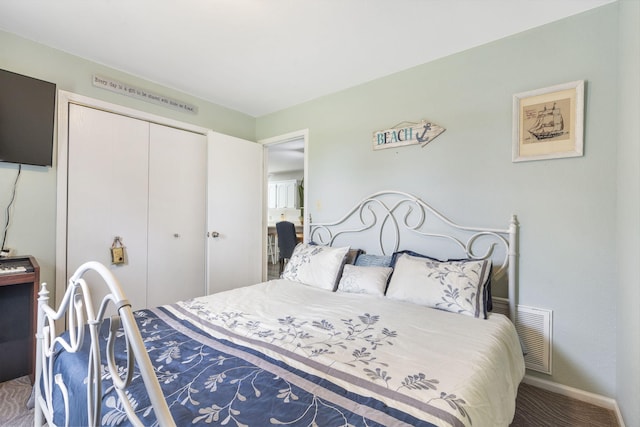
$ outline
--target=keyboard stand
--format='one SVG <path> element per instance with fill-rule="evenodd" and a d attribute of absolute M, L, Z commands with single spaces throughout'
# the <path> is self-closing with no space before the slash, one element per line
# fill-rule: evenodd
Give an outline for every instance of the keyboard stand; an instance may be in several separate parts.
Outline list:
<path fill-rule="evenodd" d="M 0 273 L 0 382 L 28 375 L 33 383 L 35 372 L 35 343 L 37 304 L 37 299 L 40 282 L 40 270 L 37 261 L 31 256 L 0 258 L 0 271 L 4 265 L 13 271 Z"/>

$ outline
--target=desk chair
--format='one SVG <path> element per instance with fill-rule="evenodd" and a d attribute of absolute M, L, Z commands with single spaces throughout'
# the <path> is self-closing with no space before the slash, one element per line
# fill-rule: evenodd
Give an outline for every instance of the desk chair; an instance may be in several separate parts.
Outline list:
<path fill-rule="evenodd" d="M 276 228 L 279 253 L 279 273 L 281 274 L 284 268 L 285 260 L 290 259 L 294 249 L 297 244 L 297 239 L 295 227 L 293 223 L 286 221 L 282 221 L 277 223 L 276 224 Z"/>

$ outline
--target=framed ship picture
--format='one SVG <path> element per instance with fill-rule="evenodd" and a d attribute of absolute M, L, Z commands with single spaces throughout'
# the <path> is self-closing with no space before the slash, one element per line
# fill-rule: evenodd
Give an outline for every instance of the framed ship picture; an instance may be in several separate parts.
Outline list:
<path fill-rule="evenodd" d="M 552 159 L 583 156 L 584 87 L 584 79 L 551 87 L 515 94 L 513 98 L 513 137 L 512 162 Z"/>

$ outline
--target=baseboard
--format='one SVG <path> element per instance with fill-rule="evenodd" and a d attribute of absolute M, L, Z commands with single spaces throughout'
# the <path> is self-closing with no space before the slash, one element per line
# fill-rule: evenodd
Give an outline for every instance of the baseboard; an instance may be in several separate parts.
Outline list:
<path fill-rule="evenodd" d="M 621 427 L 626 427 L 616 400 L 600 395 L 550 381 L 528 375 L 525 375 L 523 382 L 530 385 L 568 397 L 585 402 L 614 411 L 619 425 Z"/>

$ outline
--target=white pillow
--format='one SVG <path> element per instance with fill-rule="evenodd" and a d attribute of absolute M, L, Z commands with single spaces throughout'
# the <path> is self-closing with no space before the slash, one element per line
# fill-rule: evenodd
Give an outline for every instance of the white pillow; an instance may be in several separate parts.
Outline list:
<path fill-rule="evenodd" d="M 484 317 L 483 293 L 491 270 L 491 260 L 474 260 L 448 261 L 442 262 L 426 258 L 421 258 L 403 254 L 397 260 L 386 296 L 392 299 L 407 301 L 426 306 L 476 317 Z"/>
<path fill-rule="evenodd" d="M 394 269 L 387 267 L 365 266 L 358 266 L 346 264 L 343 271 L 338 287 L 338 292 L 361 293 L 377 295 L 383 296 L 389 276 Z"/>
<path fill-rule="evenodd" d="M 312 286 L 332 291 L 336 289 L 339 274 L 343 266 L 349 247 L 334 248 L 327 246 L 311 245 L 304 243 L 299 243 L 295 248 L 291 257 L 287 263 L 281 277 L 284 279 L 295 281 Z"/>

